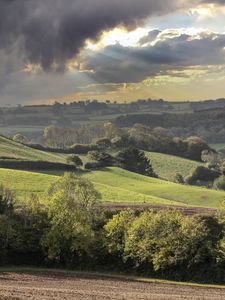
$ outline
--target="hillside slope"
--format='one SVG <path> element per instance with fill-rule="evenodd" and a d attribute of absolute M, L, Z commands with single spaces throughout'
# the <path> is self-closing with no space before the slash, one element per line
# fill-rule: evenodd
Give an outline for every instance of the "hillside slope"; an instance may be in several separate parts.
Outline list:
<path fill-rule="evenodd" d="M 108 169 L 88 173 L 84 173 L 84 176 L 93 182 L 96 188 L 102 195 L 102 199 L 104 202 L 127 203 L 138 203 L 178 205 L 185 205 L 218 208 L 224 199 L 225 193 L 221 191 L 210 190 L 203 188 L 181 185 L 176 184 L 166 181 L 147 177 L 117 168 L 106 168 Z M 55 182 L 60 174 L 56 175 L 14 170 L 0 169 L 0 183 L 4 184 L 15 191 L 21 201 L 25 200 L 32 193 L 38 193 L 41 197 L 48 188 L 52 182 Z M 45 197 L 42 197 L 44 202 Z"/>
<path fill-rule="evenodd" d="M 65 155 L 61 154 L 44 152 L 44 151 L 37 150 L 13 141 L 9 139 L 2 136 L 0 136 L 0 157 L 4 158 L 4 157 L 16 159 L 27 160 L 33 160 L 38 161 L 38 160 L 54 162 L 64 163 L 65 161 Z"/>
<path fill-rule="evenodd" d="M 190 160 L 175 156 L 159 153 L 149 152 L 145 152 L 146 156 L 150 158 L 154 169 L 160 178 L 172 181 L 176 173 L 181 173 L 183 177 L 185 177 L 190 174 L 191 170 L 202 164 L 202 163 Z M 39 160 L 52 162 L 65 163 L 66 154 L 53 153 L 37 150 L 13 141 L 5 137 L 0 136 L 0 159 L 5 157 L 9 158 L 34 161 L 38 161 Z M 85 155 L 80 155 L 80 156 L 84 162 L 88 162 Z"/>
<path fill-rule="evenodd" d="M 159 179 L 152 178 L 129 172 L 125 170 L 113 167 L 91 173 L 85 176 L 97 185 L 96 186 L 103 196 L 103 199 L 107 201 L 128 202 L 145 202 L 155 204 L 170 204 L 189 205 L 197 206 L 218 208 L 224 199 L 225 195 L 225 192 L 221 191 L 210 190 L 205 188 L 177 184 Z"/>
<path fill-rule="evenodd" d="M 184 178 L 190 174 L 192 170 L 199 166 L 204 165 L 204 163 L 199 162 L 183 158 L 176 156 L 166 154 L 151 152 L 145 152 L 146 156 L 150 158 L 153 168 L 160 178 L 168 180 L 173 181 L 175 173 L 180 173 Z"/>

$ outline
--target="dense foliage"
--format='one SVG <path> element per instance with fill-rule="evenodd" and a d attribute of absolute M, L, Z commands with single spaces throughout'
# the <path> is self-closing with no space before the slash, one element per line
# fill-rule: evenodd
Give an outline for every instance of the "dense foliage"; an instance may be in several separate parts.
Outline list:
<path fill-rule="evenodd" d="M 27 204 L 15 207 L 15 196 L 2 186 L 0 190 L 0 262 L 3 266 L 8 263 L 18 264 L 47 265 L 71 268 L 89 268 L 115 270 L 135 272 L 158 277 L 182 280 L 192 280 L 208 282 L 225 282 L 225 218 L 222 212 L 219 216 L 209 215 L 202 215 L 184 216 L 180 212 L 172 210 L 164 211 L 134 211 L 128 210 L 115 213 L 101 209 L 100 196 L 91 183 L 85 179 L 67 174 L 51 186 L 46 197 L 46 206 L 41 205 L 34 195 Z"/>
<path fill-rule="evenodd" d="M 149 158 L 146 157 L 144 152 L 132 147 L 131 147 L 120 151 L 117 155 L 116 158 L 117 162 L 120 167 L 129 171 L 141 174 L 146 176 L 153 177 L 157 177 L 153 169 Z"/>
<path fill-rule="evenodd" d="M 225 110 L 223 109 L 217 109 L 213 110 L 209 110 L 201 111 L 193 113 L 174 113 L 176 114 L 169 113 L 161 114 L 160 117 L 156 114 L 136 114 L 121 116 L 117 118 L 115 124 L 119 127 L 131 127 L 137 123 L 153 128 L 157 127 L 161 127 L 169 129 L 170 134 L 174 136 L 178 136 L 183 138 L 195 135 L 205 140 L 209 143 L 221 143 L 225 141 L 225 130 L 224 126 Z"/>
<path fill-rule="evenodd" d="M 65 128 L 51 125 L 45 129 L 44 136 L 45 142 L 48 146 L 63 149 L 67 152 L 75 151 L 73 153 L 85 154 L 89 151 L 115 149 L 127 147 L 134 147 L 142 150 L 170 154 L 192 159 L 193 160 L 201 161 L 202 150 L 210 150 L 210 147 L 201 139 L 196 136 L 190 136 L 184 139 L 171 135 L 169 131 L 160 127 L 153 128 L 139 124 L 135 124 L 129 128 L 120 128 L 111 123 L 103 123 L 103 124 L 84 126 L 76 128 Z M 85 143 L 89 145 L 81 145 Z M 76 143 L 83 143 L 80 145 Z"/>

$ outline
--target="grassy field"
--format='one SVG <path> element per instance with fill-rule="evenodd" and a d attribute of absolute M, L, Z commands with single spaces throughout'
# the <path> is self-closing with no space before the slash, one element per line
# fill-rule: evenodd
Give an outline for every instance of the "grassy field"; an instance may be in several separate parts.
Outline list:
<path fill-rule="evenodd" d="M 225 197 L 225 192 L 210 190 L 202 188 L 175 184 L 167 181 L 151 178 L 136 174 L 117 168 L 106 168 L 108 169 L 88 173 L 84 173 L 84 176 L 92 181 L 98 191 L 102 194 L 102 198 L 104 202 L 127 203 L 135 204 L 142 203 L 154 204 L 183 205 L 197 206 L 218 208 Z M 17 193 L 19 200 L 23 201 L 27 199 L 31 193 L 36 193 L 42 196 L 52 182 L 56 181 L 59 175 L 60 174 L 47 174 L 23 171 L 0 169 L 0 182 L 12 189 Z"/>
<path fill-rule="evenodd" d="M 146 156 L 150 158 L 154 169 L 160 178 L 172 181 L 174 176 L 177 172 L 181 173 L 183 177 L 185 177 L 190 174 L 191 170 L 201 164 L 201 163 L 178 157 L 170 155 L 158 153 L 150 152 L 146 152 Z M 40 160 L 54 162 L 65 163 L 66 155 L 62 154 L 46 152 L 33 149 L 21 144 L 15 142 L 11 140 L 4 137 L 0 136 L 0 157 L 8 157 L 25 160 Z M 87 162 L 85 155 L 80 155 L 81 159 L 85 162 Z M 115 154 L 114 152 L 111 154 Z"/>
<path fill-rule="evenodd" d="M 21 144 L 15 142 L 11 140 L 4 137 L 0 136 L 0 157 L 7 157 L 25 160 L 32 160 L 36 161 L 39 160 L 55 162 L 59 162 L 64 163 L 65 161 L 65 155 L 56 153 L 50 153 L 33 149 Z"/>
<path fill-rule="evenodd" d="M 83 172 L 83 176 L 91 180 L 102 195 L 104 202 L 130 203 L 134 204 L 143 203 L 151 204 L 186 205 L 218 208 L 221 202 L 225 199 L 225 193 L 221 191 L 217 191 L 196 187 L 175 184 L 171 182 L 147 177 L 120 169 L 112 167 L 104 170 L 92 172 Z M 45 173 L 0 169 L 0 182 L 12 189 L 16 192 L 20 200 L 24 200 L 29 197 L 31 193 L 36 193 L 42 196 L 48 188 L 62 173 L 52 172 Z M 192 169 L 201 164 L 193 161 L 169 155 L 147 152 L 146 154 L 151 160 L 156 173 L 162 178 L 168 180 L 172 180 L 175 173 L 180 172 L 184 177 L 188 175 Z M 5 157 L 11 157 L 19 159 L 34 160 L 42 160 L 54 162 L 65 162 L 65 155 L 61 154 L 49 153 L 33 149 L 0 136 L 0 156 Z M 87 157 L 81 156 L 85 162 Z"/>
<path fill-rule="evenodd" d="M 147 157 L 150 158 L 153 167 L 155 171 L 159 176 L 161 178 L 168 180 L 173 181 L 174 176 L 176 173 L 180 173 L 184 178 L 190 174 L 192 170 L 199 166 L 204 164 L 202 163 L 179 157 L 165 154 L 150 152 L 145 152 Z"/>
<path fill-rule="evenodd" d="M 104 200 L 114 202 L 130 202 L 134 203 L 143 202 L 154 204 L 170 204 L 187 205 L 209 207 L 219 207 L 221 203 L 225 198 L 225 192 L 220 191 L 211 190 L 203 188 L 176 184 L 170 182 L 152 178 L 133 173 L 117 168 L 109 168 L 105 170 L 93 172 L 85 175 L 90 180 L 95 183 L 96 187 L 102 194 Z"/>
<path fill-rule="evenodd" d="M 33 193 L 37 194 L 40 196 L 44 194 L 44 193 L 49 187 L 51 183 L 58 179 L 58 176 L 50 175 L 47 174 L 16 170 L 0 169 L 0 184 L 3 184 L 14 191 L 19 199 L 20 200 L 25 200 Z"/>

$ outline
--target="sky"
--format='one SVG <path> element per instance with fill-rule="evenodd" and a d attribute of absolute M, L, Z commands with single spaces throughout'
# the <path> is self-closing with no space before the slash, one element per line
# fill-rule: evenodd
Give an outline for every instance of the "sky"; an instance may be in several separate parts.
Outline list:
<path fill-rule="evenodd" d="M 0 0 L 0 106 L 8 106 L 34 104 L 42 104 L 77 101 L 89 99 L 108 100 L 120 102 L 129 102 L 138 99 L 163 99 L 171 101 L 194 101 L 208 99 L 215 99 L 225 97 L 225 0 L 97 0 Z"/>

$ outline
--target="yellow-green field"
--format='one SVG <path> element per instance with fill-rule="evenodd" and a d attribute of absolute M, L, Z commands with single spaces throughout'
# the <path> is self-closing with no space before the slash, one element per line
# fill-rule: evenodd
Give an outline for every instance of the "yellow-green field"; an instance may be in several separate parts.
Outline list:
<path fill-rule="evenodd" d="M 225 192 L 212 190 L 184 185 L 179 185 L 171 182 L 175 173 L 180 172 L 184 177 L 190 174 L 191 170 L 201 164 L 197 162 L 169 155 L 149 152 L 145 153 L 151 160 L 154 169 L 159 176 L 167 180 L 156 179 L 129 172 L 121 169 L 113 167 L 102 170 L 90 172 L 79 172 L 94 183 L 97 190 L 102 194 L 102 198 L 104 202 L 135 203 L 164 204 L 185 205 L 211 207 L 218 208 L 225 198 Z M 59 172 L 33 172 L 3 169 L 0 169 L 0 182 L 16 192 L 19 200 L 23 201 L 30 197 L 31 193 L 37 193 L 44 201 L 44 195 L 51 183 L 58 179 L 63 174 Z M 19 159 L 32 160 L 39 160 L 55 162 L 65 162 L 66 155 L 61 154 L 49 153 L 33 149 L 0 136 L 0 156 L 5 157 L 11 157 Z M 81 156 L 85 162 L 87 157 Z"/>
<path fill-rule="evenodd" d="M 192 169 L 202 164 L 201 163 L 194 161 L 182 158 L 175 156 L 165 154 L 150 152 L 146 152 L 146 156 L 150 158 L 154 169 L 160 178 L 172 181 L 174 177 L 177 172 L 181 173 L 184 178 L 189 175 Z M 54 162 L 65 163 L 66 159 L 66 155 L 62 154 L 46 152 L 34 149 L 18 143 L 4 137 L 0 136 L 0 157 L 8 157 L 25 160 L 38 160 Z M 87 162 L 85 155 L 80 155 L 81 159 L 85 162 Z"/>
<path fill-rule="evenodd" d="M 37 161 L 38 160 L 56 162 L 65 162 L 65 155 L 60 154 L 56 153 L 50 153 L 33 149 L 24 145 L 18 143 L 4 137 L 0 136 L 0 157 L 8 157 L 17 159 L 28 160 L 33 160 Z"/>
<path fill-rule="evenodd" d="M 168 180 L 173 181 L 175 173 L 180 173 L 184 178 L 189 175 L 190 175 L 191 171 L 197 167 L 197 166 L 204 165 L 204 164 L 199 162 L 171 155 L 159 153 L 149 152 L 145 152 L 147 157 L 150 158 L 153 168 L 160 178 Z"/>
<path fill-rule="evenodd" d="M 163 204 L 186 205 L 207 207 L 218 208 L 225 198 L 225 192 L 196 187 L 175 184 L 167 181 L 151 178 L 136 174 L 114 167 L 99 171 L 84 173 L 84 176 L 93 182 L 96 188 L 102 195 L 102 200 L 105 202 L 134 203 Z M 49 188 L 50 184 L 59 178 L 59 174 L 55 174 L 57 175 L 22 171 L 0 169 L 0 182 L 12 189 L 16 192 L 20 201 L 26 200 L 31 193 L 37 193 L 44 200 L 44 192 Z"/>

